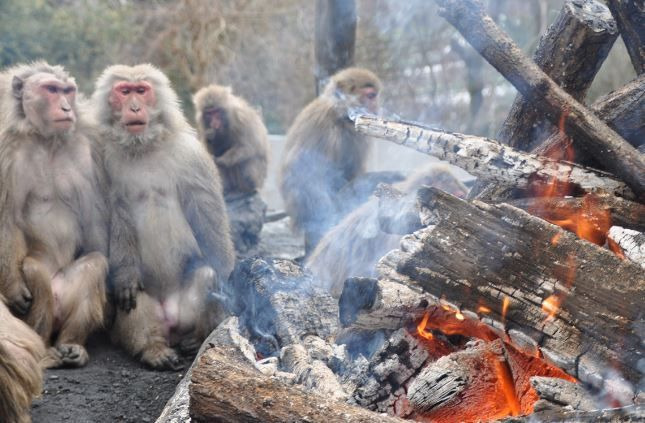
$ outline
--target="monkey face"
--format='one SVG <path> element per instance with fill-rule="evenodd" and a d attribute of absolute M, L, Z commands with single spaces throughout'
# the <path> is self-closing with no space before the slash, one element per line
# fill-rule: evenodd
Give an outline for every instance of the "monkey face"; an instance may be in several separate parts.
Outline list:
<path fill-rule="evenodd" d="M 119 122 L 126 131 L 133 135 L 139 135 L 145 132 L 148 127 L 151 113 L 148 109 L 156 107 L 156 99 L 154 90 L 151 84 L 145 81 L 119 81 L 114 84 L 108 99 L 109 105 L 111 106 L 113 115 Z"/>
<path fill-rule="evenodd" d="M 22 104 L 26 119 L 44 136 L 48 136 L 65 133 L 73 129 L 76 120 L 75 105 L 76 86 L 73 82 L 63 81 L 48 73 L 37 73 L 23 81 L 15 76 L 11 86 L 15 97 L 22 100 Z"/>
<path fill-rule="evenodd" d="M 224 113 L 222 109 L 218 107 L 208 107 L 203 110 L 203 123 L 205 128 L 210 128 L 216 132 L 223 128 L 224 124 Z"/>
<path fill-rule="evenodd" d="M 361 105 L 367 109 L 370 113 L 377 114 L 379 109 L 379 104 L 378 91 L 375 87 L 369 86 L 359 88 L 358 93 L 358 99 Z"/>

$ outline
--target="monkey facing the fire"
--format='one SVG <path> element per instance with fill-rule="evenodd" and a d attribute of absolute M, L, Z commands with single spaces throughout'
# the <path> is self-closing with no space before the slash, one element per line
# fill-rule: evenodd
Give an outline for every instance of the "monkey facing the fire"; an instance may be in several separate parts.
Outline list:
<path fill-rule="evenodd" d="M 234 257 L 224 202 L 218 172 L 204 145 L 199 141 L 183 116 L 177 97 L 165 75 L 152 65 L 143 64 L 135 66 L 116 65 L 107 68 L 97 81 L 92 101 L 96 118 L 104 140 L 104 162 L 109 185 L 111 212 L 109 263 L 111 271 L 110 285 L 117 308 L 112 337 L 131 353 L 153 368 L 176 368 L 178 358 L 174 346 L 194 350 L 223 317 L 222 308 L 210 303 L 222 284 L 226 282 L 234 264 Z"/>
<path fill-rule="evenodd" d="M 196 113 L 195 118 L 199 135 L 213 157 L 221 176 L 224 193 L 237 192 L 251 192 L 258 191 L 262 186 L 267 175 L 269 148 L 267 131 L 258 112 L 251 107 L 240 97 L 233 95 L 231 88 L 212 84 L 200 89 L 193 97 Z"/>
<path fill-rule="evenodd" d="M 84 366 L 89 358 L 84 346 L 88 335 L 103 324 L 106 300 L 105 279 L 107 272 L 107 213 L 98 155 L 92 140 L 92 130 L 76 104 L 76 83 L 62 67 L 37 62 L 10 68 L 0 75 L 0 237 L 0 290 L 15 313 L 22 316 L 51 347 L 48 351 L 50 366 Z"/>
<path fill-rule="evenodd" d="M 305 232 L 305 250 L 309 254 L 323 235 L 337 221 L 337 194 L 342 187 L 364 173 L 370 146 L 366 138 L 355 131 L 349 116 L 351 109 L 365 109 L 372 113 L 378 113 L 381 82 L 375 74 L 367 70 L 359 68 L 351 68 L 340 71 L 333 76 L 322 94 L 302 110 L 288 131 L 284 159 L 281 167 L 280 186 L 286 209 L 297 228 Z"/>

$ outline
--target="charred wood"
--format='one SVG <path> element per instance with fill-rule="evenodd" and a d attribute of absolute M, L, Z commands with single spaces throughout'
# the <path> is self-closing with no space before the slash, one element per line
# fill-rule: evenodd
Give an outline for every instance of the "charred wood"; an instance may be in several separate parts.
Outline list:
<path fill-rule="evenodd" d="M 531 102 L 556 126 L 564 116 L 564 130 L 575 142 L 586 141 L 582 147 L 589 151 L 596 159 L 603 162 L 611 172 L 623 179 L 639 197 L 645 196 L 645 158 L 599 118 L 567 93 L 547 76 L 539 67 L 524 54 L 508 35 L 503 32 L 486 14 L 480 1 L 476 0 L 435 0 L 440 8 L 440 15 L 447 19 L 485 59 L 507 78 L 526 99 Z"/>
<path fill-rule="evenodd" d="M 482 302 L 492 311 L 491 318 L 506 322 L 506 330 L 517 329 L 535 340 L 545 357 L 571 374 L 594 385 L 602 385 L 603 363 L 619 363 L 620 370 L 631 383 L 639 379 L 638 361 L 641 355 L 640 339 L 636 328 L 643 323 L 641 311 L 645 285 L 640 267 L 630 262 L 621 260 L 608 250 L 579 239 L 573 234 L 521 210 L 505 204 L 492 206 L 479 202 L 468 203 L 434 189 L 421 188 L 419 192 L 422 222 L 430 226 L 402 239 L 401 248 L 390 253 L 379 262 L 380 278 L 417 287 L 439 298 L 444 297 L 464 309 L 475 310 Z M 543 301 L 552 297 L 558 301 L 559 309 L 550 319 L 542 309 Z M 506 296 L 511 308 L 503 315 L 502 304 Z"/>
<path fill-rule="evenodd" d="M 618 35 L 616 24 L 609 11 L 605 5 L 595 0 L 568 0 L 545 34 L 541 38 L 533 58 L 534 62 L 556 83 L 578 101 L 582 101 L 596 74 L 600 68 Z M 551 133 L 558 130 L 534 107 L 532 99 L 528 100 L 518 93 L 498 136 L 499 140 L 519 150 L 528 151 L 541 142 Z"/>
<path fill-rule="evenodd" d="M 355 126 L 357 130 L 370 136 L 382 138 L 433 156 L 457 166 L 482 179 L 520 188 L 527 188 L 532 184 L 555 179 L 564 183 L 569 183 L 584 191 L 603 191 L 627 198 L 634 196 L 625 184 L 604 172 L 582 167 L 566 162 L 560 162 L 532 154 L 521 152 L 487 138 L 448 132 L 423 126 L 419 124 L 400 121 L 392 121 L 370 115 L 357 115 L 355 119 Z"/>
<path fill-rule="evenodd" d="M 634 230 L 628 229 L 618 226 L 613 226 L 609 232 L 609 238 L 620 247 L 627 258 L 645 269 L 645 234 Z"/>
<path fill-rule="evenodd" d="M 295 387 L 285 385 L 277 379 L 265 376 L 237 354 L 234 348 L 214 347 L 206 351 L 200 358 L 192 373 L 190 389 L 190 417 L 197 422 L 230 421 L 268 423 L 305 421 L 312 422 L 344 421 L 352 423 L 397 422 L 401 420 L 371 412 L 362 408 L 345 404 L 324 396 L 305 392 Z"/>
<path fill-rule="evenodd" d="M 243 260 L 237 264 L 224 288 L 225 294 L 229 300 L 232 313 L 239 316 L 241 324 L 249 331 L 252 340 L 263 355 L 267 356 L 277 354 L 282 347 L 294 343 L 299 343 L 304 335 L 317 335 L 324 339 L 329 339 L 339 327 L 337 301 L 319 287 L 310 272 L 306 271 L 293 261 L 282 259 L 264 259 L 256 257 Z"/>
<path fill-rule="evenodd" d="M 607 4 L 617 22 L 621 35 L 626 46 L 636 73 L 639 75 L 645 72 L 645 5 L 641 2 L 637 0 L 607 0 Z"/>
<path fill-rule="evenodd" d="M 582 384 L 573 382 L 558 378 L 538 376 L 534 376 L 530 380 L 531 385 L 536 392 L 540 400 L 552 404 L 556 407 L 564 407 L 568 406 L 574 410 L 587 411 L 597 409 L 597 402 Z"/>
<path fill-rule="evenodd" d="M 623 87 L 604 96 L 595 101 L 590 107 L 593 112 L 632 145 L 637 148 L 645 143 L 645 122 L 642 112 L 645 108 L 645 73 L 641 75 Z M 603 163 L 594 160 L 586 150 L 580 147 L 580 143 L 574 143 L 566 136 L 558 131 L 554 133 L 547 139 L 535 148 L 532 152 L 536 154 L 552 157 L 556 154 L 564 150 L 571 144 L 574 150 L 574 156 L 577 163 L 590 164 Z M 583 139 L 581 143 L 587 143 Z"/>
<path fill-rule="evenodd" d="M 635 405 L 618 408 L 612 408 L 589 411 L 570 411 L 565 409 L 554 411 L 537 412 L 529 416 L 517 418 L 511 418 L 503 420 L 504 423 L 528 423 L 537 421 L 557 423 L 581 422 L 590 423 L 598 422 L 607 423 L 635 423 L 645 421 L 645 405 Z"/>
<path fill-rule="evenodd" d="M 595 198 L 594 206 L 598 207 L 598 211 L 606 211 L 610 212 L 612 224 L 641 231 L 645 231 L 645 205 L 621 198 L 608 195 L 602 195 Z M 568 197 L 564 198 L 525 198 L 516 200 L 508 201 L 508 204 L 520 208 L 544 219 L 556 220 L 560 218 L 558 215 L 563 210 L 568 210 L 574 212 L 578 212 L 583 208 L 584 202 L 582 198 L 576 197 Z"/>

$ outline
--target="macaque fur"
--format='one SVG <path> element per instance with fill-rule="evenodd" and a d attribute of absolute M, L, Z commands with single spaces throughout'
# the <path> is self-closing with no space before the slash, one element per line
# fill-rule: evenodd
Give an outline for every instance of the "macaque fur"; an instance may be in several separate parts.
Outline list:
<path fill-rule="evenodd" d="M 350 277 L 377 277 L 376 263 L 388 252 L 399 247 L 401 236 L 384 232 L 380 227 L 379 216 L 379 201 L 375 196 L 346 216 L 324 236 L 308 258 L 306 265 L 334 297 L 340 297 L 345 280 Z M 408 202 L 402 199 L 399 203 L 402 208 L 416 203 L 416 190 L 424 185 L 436 187 L 452 194 L 463 198 L 469 190 L 453 174 L 447 165 L 433 164 L 419 170 L 403 181 L 393 185 L 395 189 L 412 198 Z"/>
<path fill-rule="evenodd" d="M 336 223 L 338 204 L 337 194 L 341 188 L 364 172 L 370 145 L 366 137 L 356 132 L 348 115 L 350 109 L 365 109 L 372 113 L 378 113 L 381 83 L 377 76 L 368 70 L 357 68 L 350 68 L 341 71 L 333 76 L 322 94 L 302 110 L 288 131 L 284 159 L 281 167 L 280 186 L 286 209 L 296 227 L 305 231 L 305 248 L 308 254 L 328 229 Z"/>
<path fill-rule="evenodd" d="M 104 159 L 109 185 L 112 216 L 110 228 L 110 285 L 117 307 L 112 337 L 129 352 L 153 368 L 175 368 L 179 360 L 173 346 L 193 351 L 224 316 L 222 307 L 214 302 L 219 286 L 226 282 L 234 264 L 234 255 L 218 171 L 207 151 L 183 116 L 177 97 L 165 75 L 152 65 L 143 64 L 135 66 L 116 65 L 107 68 L 97 81 L 92 101 L 97 121 L 104 140 Z"/>
<path fill-rule="evenodd" d="M 76 84 L 62 67 L 37 62 L 10 68 L 0 76 L 1 93 L 0 122 L 0 291 L 6 298 L 11 309 L 20 316 L 49 344 L 47 366 L 84 366 L 90 358 L 84 346 L 88 335 L 103 324 L 106 300 L 105 281 L 107 270 L 107 227 L 108 217 L 98 155 L 92 138 L 93 133 L 76 104 Z"/>
<path fill-rule="evenodd" d="M 25 323 L 13 316 L 5 304 L 5 300 L 0 294 L 0 421 L 8 423 L 30 423 L 29 409 L 33 398 L 39 396 L 42 390 L 43 376 L 42 364 L 46 354 L 45 345 L 39 336 Z"/>
<path fill-rule="evenodd" d="M 268 135 L 259 113 L 240 97 L 233 95 L 230 87 L 221 86 L 213 84 L 202 88 L 194 95 L 193 100 L 196 112 L 195 118 L 200 139 L 205 143 L 217 166 L 221 177 L 224 193 L 237 192 L 254 192 L 260 190 L 267 175 L 267 170 L 269 151 Z"/>

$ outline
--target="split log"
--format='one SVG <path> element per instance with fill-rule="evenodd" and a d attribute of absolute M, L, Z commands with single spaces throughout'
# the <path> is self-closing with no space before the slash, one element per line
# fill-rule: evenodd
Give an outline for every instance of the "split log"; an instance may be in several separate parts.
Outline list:
<path fill-rule="evenodd" d="M 621 88 L 610 93 L 598 99 L 590 107 L 593 112 L 632 145 L 637 148 L 645 142 L 645 122 L 642 112 L 645 108 L 645 73 L 641 75 Z M 586 150 L 579 147 L 580 143 L 574 143 L 565 135 L 557 131 L 531 152 L 550 157 L 559 152 L 564 151 L 571 143 L 574 150 L 574 156 L 577 163 L 589 164 L 602 163 L 597 161 L 592 161 L 592 158 Z M 583 139 L 582 143 L 587 143 Z"/>
<path fill-rule="evenodd" d="M 641 311 L 645 285 L 640 267 L 628 261 L 622 261 L 608 250 L 579 239 L 575 235 L 519 209 L 505 204 L 492 206 L 479 202 L 468 203 L 432 188 L 421 188 L 419 192 L 422 222 L 431 225 L 402 239 L 401 248 L 388 254 L 379 263 L 379 278 L 412 285 L 459 305 L 461 309 L 476 310 L 483 302 L 497 320 L 505 321 L 507 329 L 515 328 L 534 339 L 549 360 L 584 381 L 596 385 L 602 385 L 602 374 L 608 363 L 615 363 L 631 383 L 641 378 L 637 363 L 640 358 L 641 345 L 637 327 L 644 322 Z M 559 303 L 559 311 L 550 319 L 542 309 L 542 303 L 548 298 Z M 502 300 L 507 297 L 511 308 L 503 314 Z"/>
<path fill-rule="evenodd" d="M 639 265 L 645 269 L 645 234 L 637 231 L 628 229 L 618 226 L 613 226 L 609 232 L 609 238 L 615 242 L 622 250 L 627 258 Z"/>
<path fill-rule="evenodd" d="M 511 418 L 503 420 L 504 423 L 531 423 L 537 421 L 555 423 L 583 422 L 588 423 L 635 423 L 645 421 L 645 404 L 638 405 L 629 406 L 618 408 L 612 408 L 589 411 L 570 411 L 565 409 L 554 411 L 537 412 L 531 415 L 525 417 Z"/>
<path fill-rule="evenodd" d="M 634 148 L 585 107 L 568 94 L 554 82 L 534 63 L 524 54 L 508 35 L 503 32 L 486 14 L 480 0 L 434 0 L 440 7 L 440 15 L 447 19 L 486 60 L 511 82 L 526 99 L 531 102 L 555 125 L 564 117 L 564 131 L 576 142 L 583 139 L 587 141 L 584 147 L 598 160 L 603 162 L 609 170 L 627 183 L 638 196 L 645 196 L 645 158 Z"/>
<path fill-rule="evenodd" d="M 611 216 L 611 221 L 613 225 L 634 229 L 642 232 L 645 231 L 645 205 L 609 195 L 595 196 L 594 206 L 597 206 L 599 211 L 608 211 Z M 582 198 L 576 197 L 568 197 L 564 198 L 527 198 L 509 201 L 508 204 L 520 208 L 544 219 L 555 220 L 562 218 L 562 210 L 568 210 L 574 212 L 579 212 L 583 207 L 584 202 Z"/>
<path fill-rule="evenodd" d="M 256 422 L 260 423 L 305 421 L 326 423 L 330 421 L 343 421 L 352 423 L 393 422 L 401 422 L 401 420 L 371 412 L 362 408 L 345 404 L 320 395 L 305 392 L 295 387 L 287 386 L 276 379 L 265 376 L 236 354 L 235 349 L 229 348 L 215 347 L 208 350 L 202 355 L 193 371 L 190 388 L 190 417 L 197 422 Z"/>
<path fill-rule="evenodd" d="M 631 199 L 633 194 L 622 181 L 618 181 L 605 172 L 584 168 L 571 163 L 560 162 L 543 157 L 518 151 L 487 138 L 448 132 L 409 122 L 387 120 L 373 115 L 357 115 L 355 119 L 355 126 L 358 131 L 370 136 L 385 139 L 446 161 L 463 169 L 476 176 L 489 181 L 499 182 L 504 185 L 511 185 L 521 188 L 527 188 L 537 180 L 546 181 L 554 179 L 571 184 L 587 192 L 603 191 Z"/>
<path fill-rule="evenodd" d="M 645 72 L 645 5 L 637 0 L 607 0 L 608 5 L 617 22 L 621 35 L 625 44 L 636 73 L 639 75 Z"/>
<path fill-rule="evenodd" d="M 556 83 L 578 101 L 582 101 L 595 76 L 608 54 L 618 35 L 618 30 L 609 10 L 606 6 L 595 0 L 567 0 L 554 21 L 541 38 L 533 58 L 536 64 Z M 518 93 L 497 138 L 502 142 L 519 150 L 530 151 L 551 133 L 558 130 L 550 122 L 543 118 L 540 112 L 534 107 L 532 98 L 528 100 Z"/>
<path fill-rule="evenodd" d="M 587 390 L 580 384 L 558 378 L 539 376 L 535 376 L 530 379 L 531 385 L 540 399 L 559 407 L 569 406 L 575 410 L 586 411 L 597 409 L 597 402 Z"/>
<path fill-rule="evenodd" d="M 329 339 L 339 327 L 338 316 L 338 303 L 330 294 L 318 287 L 318 283 L 309 272 L 302 269 L 300 265 L 290 260 L 278 259 L 264 259 L 258 257 L 242 260 L 237 264 L 223 290 L 229 300 L 232 313 L 239 316 L 242 325 L 247 328 L 259 352 L 266 356 L 276 354 L 284 346 L 299 342 L 304 335 L 317 335 L 324 339 Z"/>

